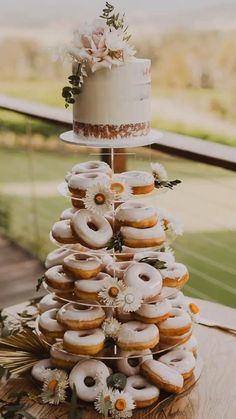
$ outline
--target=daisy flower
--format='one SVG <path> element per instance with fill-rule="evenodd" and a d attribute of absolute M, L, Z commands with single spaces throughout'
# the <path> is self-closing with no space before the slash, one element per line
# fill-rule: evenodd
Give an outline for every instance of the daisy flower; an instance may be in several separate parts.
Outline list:
<path fill-rule="evenodd" d="M 128 286 L 118 295 L 117 300 L 118 306 L 125 312 L 132 312 L 138 310 L 142 303 L 142 298 L 138 290 L 133 287 L 129 286 Z"/>
<path fill-rule="evenodd" d="M 199 316 L 200 311 L 199 307 L 194 303 L 189 303 L 187 309 L 187 310 L 190 315 L 192 319 L 195 323 L 198 323 L 200 315 Z"/>
<path fill-rule="evenodd" d="M 41 396 L 43 403 L 53 404 L 57 405 L 64 402 L 66 398 L 66 387 L 67 389 L 69 383 L 68 380 L 68 376 L 66 372 L 61 370 L 56 369 L 52 371 L 51 370 L 51 374 L 49 374 L 45 377 Z"/>
<path fill-rule="evenodd" d="M 103 330 L 106 336 L 111 338 L 116 339 L 121 326 L 121 324 L 117 319 L 113 317 L 109 317 L 103 322 L 102 327 Z"/>
<path fill-rule="evenodd" d="M 121 176 L 114 175 L 112 178 L 110 188 L 113 193 L 114 193 L 115 199 L 115 200 L 120 201 L 124 201 L 128 200 L 132 198 L 132 190 L 131 188 L 125 181 Z"/>
<path fill-rule="evenodd" d="M 169 243 L 173 241 L 176 237 L 183 234 L 183 231 L 181 223 L 170 213 L 165 209 L 161 208 L 157 208 L 157 213 L 160 219 L 167 236 L 167 240 Z"/>
<path fill-rule="evenodd" d="M 117 306 L 117 298 L 120 293 L 125 289 L 125 285 L 122 281 L 115 278 L 109 278 L 106 282 L 104 288 L 99 292 L 99 296 L 101 300 L 109 306 Z"/>
<path fill-rule="evenodd" d="M 123 391 L 115 390 L 112 395 L 112 408 L 111 410 L 112 418 L 118 419 L 121 418 L 127 418 L 132 416 L 132 411 L 135 407 L 135 404 L 131 396 L 128 392 Z"/>
<path fill-rule="evenodd" d="M 157 180 L 161 181 L 165 181 L 168 180 L 168 176 L 166 170 L 163 165 L 162 165 L 159 163 L 151 163 L 151 166 L 154 178 Z"/>
<path fill-rule="evenodd" d="M 83 201 L 86 208 L 94 213 L 102 216 L 103 215 L 107 212 L 111 211 L 113 207 L 114 197 L 114 193 L 112 192 L 107 184 L 96 183 L 87 189 L 85 197 Z"/>
<path fill-rule="evenodd" d="M 113 390 L 107 387 L 105 387 L 98 395 L 94 403 L 94 406 L 95 410 L 96 410 L 106 418 L 108 417 L 109 411 L 110 411 L 112 407 L 113 391 Z"/>

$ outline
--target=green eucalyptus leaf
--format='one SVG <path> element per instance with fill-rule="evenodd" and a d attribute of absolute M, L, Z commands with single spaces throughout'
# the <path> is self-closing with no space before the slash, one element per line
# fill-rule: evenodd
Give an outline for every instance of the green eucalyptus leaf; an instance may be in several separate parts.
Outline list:
<path fill-rule="evenodd" d="M 116 373 L 111 375 L 107 378 L 107 386 L 112 388 L 114 389 L 123 390 L 125 387 L 127 382 L 127 378 L 124 374 L 120 373 Z"/>

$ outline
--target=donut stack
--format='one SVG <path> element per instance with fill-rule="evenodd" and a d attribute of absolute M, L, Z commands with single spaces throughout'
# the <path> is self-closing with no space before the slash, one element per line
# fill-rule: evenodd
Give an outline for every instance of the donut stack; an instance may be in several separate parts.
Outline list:
<path fill-rule="evenodd" d="M 75 385 L 78 397 L 86 402 L 94 402 L 106 384 L 106 380 L 112 373 L 117 372 L 125 375 L 127 379 L 125 390 L 130 394 L 137 408 L 150 406 L 157 401 L 162 390 L 169 392 L 178 393 L 183 389 L 184 381 L 190 378 L 194 371 L 197 353 L 197 342 L 192 334 L 193 324 L 191 312 L 183 294 L 179 289 L 190 279 L 186 266 L 175 261 L 173 254 L 166 246 L 165 226 L 156 209 L 138 199 L 114 203 L 113 210 L 102 215 L 85 208 L 85 198 L 88 190 L 98 182 L 108 186 L 113 182 L 119 188 L 119 180 L 124 180 L 134 195 L 150 194 L 154 188 L 154 179 L 151 173 L 134 171 L 113 175 L 111 169 L 106 163 L 94 161 L 75 165 L 66 175 L 65 180 L 73 207 L 65 209 L 60 216 L 60 220 L 53 225 L 51 235 L 59 247 L 47 256 L 46 261 L 45 284 L 49 292 L 39 303 L 40 316 L 38 323 L 38 330 L 51 345 L 50 359 L 43 361 L 32 369 L 32 376 L 42 382 L 39 372 L 49 368 L 58 368 L 70 371 L 69 379 L 71 388 Z M 118 235 L 121 239 L 122 246 L 119 251 L 109 247 L 109 242 Z M 131 302 L 136 293 L 139 298 L 139 304 Z"/>

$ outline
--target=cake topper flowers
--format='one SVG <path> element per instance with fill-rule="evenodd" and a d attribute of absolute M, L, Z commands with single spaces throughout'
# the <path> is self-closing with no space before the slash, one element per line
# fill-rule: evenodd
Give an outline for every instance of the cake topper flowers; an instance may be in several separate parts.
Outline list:
<path fill-rule="evenodd" d="M 65 106 L 67 107 L 75 102 L 74 95 L 79 95 L 84 79 L 90 71 L 94 72 L 103 68 L 111 69 L 114 66 L 118 66 L 130 60 L 136 52 L 129 43 L 130 36 L 127 32 L 128 28 L 125 22 L 124 16 L 114 12 L 114 7 L 107 2 L 100 17 L 90 24 L 83 25 L 78 29 L 74 31 L 74 36 L 72 42 L 64 48 L 66 54 L 73 62 L 77 63 L 74 73 L 68 77 L 70 86 L 65 86 L 62 90 L 62 95 L 65 100 Z"/>
<path fill-rule="evenodd" d="M 61 370 L 56 369 L 56 370 L 51 371 L 51 373 L 46 375 L 43 386 L 43 388 L 41 396 L 43 403 L 53 404 L 57 405 L 64 402 L 66 398 L 66 388 L 67 388 L 69 384 L 68 380 L 68 376 L 66 372 Z"/>
<path fill-rule="evenodd" d="M 154 179 L 154 184 L 156 189 L 160 189 L 164 188 L 171 189 L 171 191 L 174 187 L 175 186 L 181 183 L 181 180 L 177 179 L 173 180 L 170 180 L 169 181 L 167 172 L 163 165 L 162 165 L 159 163 L 151 163 L 152 172 Z"/>
<path fill-rule="evenodd" d="M 109 185 L 98 183 L 94 183 L 91 187 L 87 189 L 85 198 L 84 199 L 84 204 L 87 209 L 92 211 L 94 213 L 99 215 L 103 215 L 107 212 L 111 211 L 112 209 L 113 204 L 114 200 L 114 194 L 110 189 Z"/>
<path fill-rule="evenodd" d="M 95 402 L 95 409 L 100 413 L 106 418 L 111 417 L 116 419 L 123 418 L 127 418 L 132 416 L 132 411 L 135 407 L 135 404 L 131 396 L 128 392 L 117 390 L 111 388 L 105 387 L 99 394 Z"/>
<path fill-rule="evenodd" d="M 115 278 L 112 278 L 107 280 L 104 288 L 99 292 L 99 296 L 101 300 L 109 306 L 113 307 L 117 307 L 121 308 L 125 312 L 132 312 L 137 310 L 141 305 L 143 301 L 139 291 L 135 288 L 130 286 L 126 286 L 123 281 Z"/>

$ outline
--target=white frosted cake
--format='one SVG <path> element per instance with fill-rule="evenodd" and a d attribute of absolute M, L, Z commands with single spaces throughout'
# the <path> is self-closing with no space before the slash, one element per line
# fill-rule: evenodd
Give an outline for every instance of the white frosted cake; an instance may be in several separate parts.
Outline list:
<path fill-rule="evenodd" d="M 148 59 L 141 59 L 133 58 L 133 60 L 122 65 L 110 68 L 103 68 L 98 71 L 91 73 L 85 78 L 79 95 L 75 97 L 75 102 L 73 106 L 73 129 L 75 134 L 79 136 L 112 139 L 117 138 L 142 136 L 147 135 L 150 129 L 150 93 L 151 77 L 150 73 L 151 61 Z M 75 74 L 78 63 L 73 63 L 73 71 Z"/>

